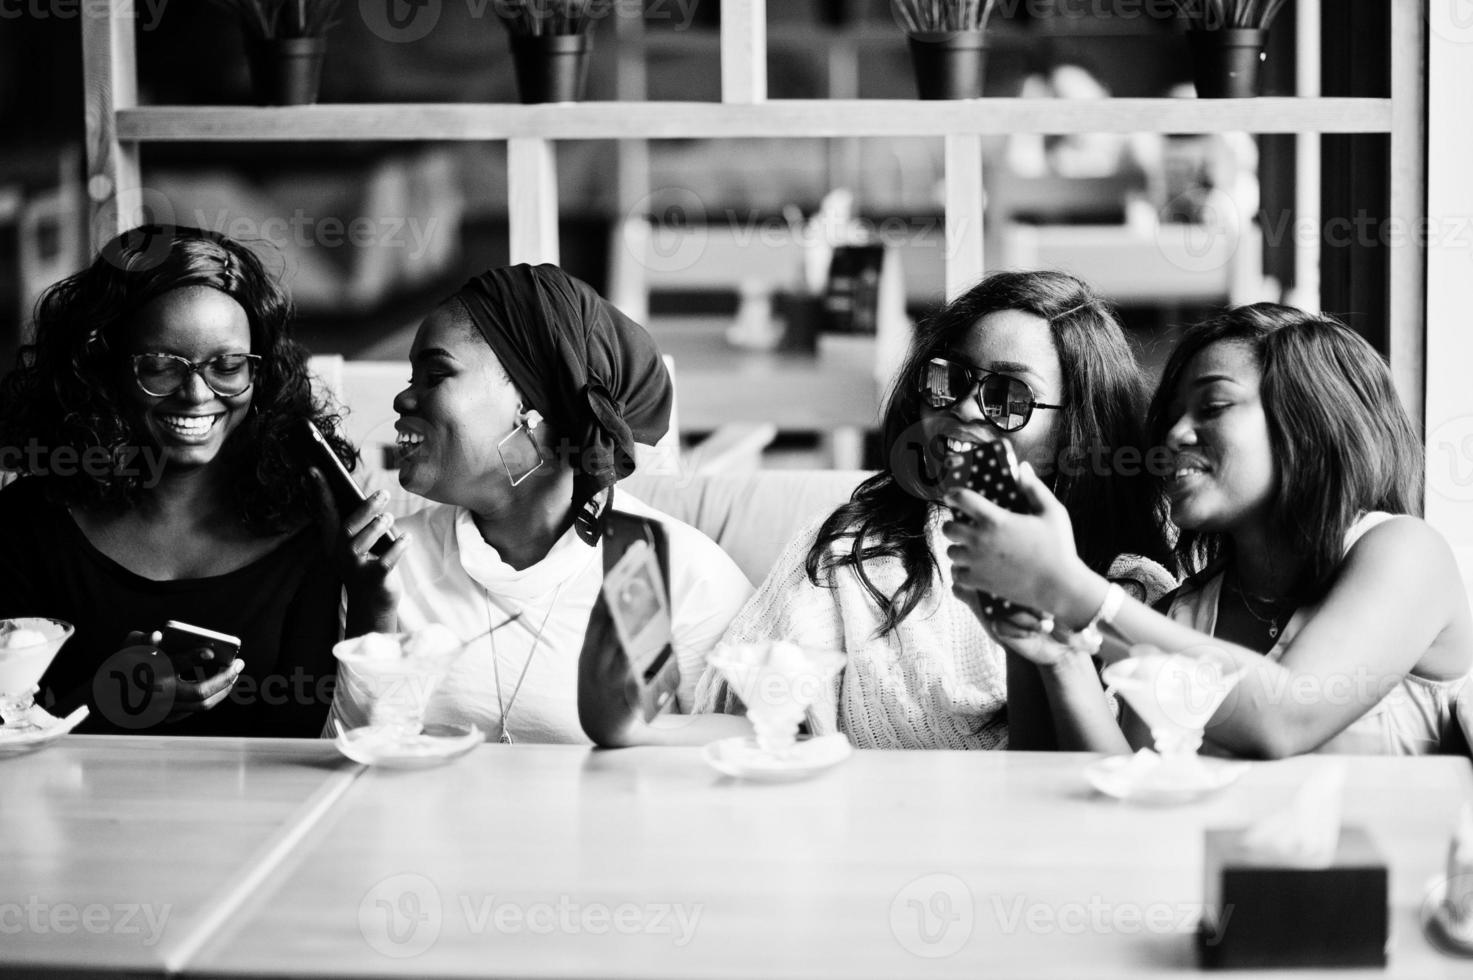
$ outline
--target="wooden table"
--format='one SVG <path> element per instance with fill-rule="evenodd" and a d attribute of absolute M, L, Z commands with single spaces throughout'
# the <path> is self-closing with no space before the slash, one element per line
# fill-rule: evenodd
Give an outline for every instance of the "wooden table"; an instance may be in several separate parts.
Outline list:
<path fill-rule="evenodd" d="M 362 769 L 342 758 L 330 744 L 310 741 L 76 736 L 29 755 L 0 759 L 0 972 L 31 977 L 42 967 L 65 970 L 67 975 L 109 974 L 154 975 L 181 969 L 202 940 L 216 931 L 220 912 L 253 891 Z"/>
<path fill-rule="evenodd" d="M 169 969 L 190 976 L 846 977 L 1197 976 L 1189 933 L 1202 895 L 1202 830 L 1245 823 L 1287 802 L 1315 759 L 1256 765 L 1236 786 L 1205 803 L 1169 809 L 1134 808 L 1092 794 L 1079 774 L 1087 755 L 1015 753 L 862 753 L 816 780 L 784 785 L 741 784 L 707 770 L 694 750 L 484 746 L 448 768 L 410 773 L 343 768 L 318 744 L 77 739 L 27 759 L 0 761 L 7 801 L 0 824 L 4 901 L 39 890 L 72 902 L 131 900 L 175 903 L 178 908 L 153 953 L 109 935 L 63 945 L 45 934 L 0 943 L 0 967 L 32 963 Z M 1440 868 L 1458 807 L 1473 798 L 1473 771 L 1463 759 L 1351 759 L 1345 819 L 1368 827 L 1391 866 L 1393 948 L 1386 977 L 1467 977 L 1470 965 L 1438 955 L 1418 931 L 1418 911 Z M 12 807 L 16 772 L 41 798 Z"/>

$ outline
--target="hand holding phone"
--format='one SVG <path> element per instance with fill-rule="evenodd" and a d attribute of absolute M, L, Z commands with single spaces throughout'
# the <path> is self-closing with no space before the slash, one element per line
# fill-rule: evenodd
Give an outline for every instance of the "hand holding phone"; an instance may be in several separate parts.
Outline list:
<path fill-rule="evenodd" d="M 977 443 L 969 443 L 967 450 L 948 453 L 942 479 L 943 487 L 947 490 L 962 488 L 970 489 L 1006 509 L 1018 513 L 1029 513 L 1030 509 L 1019 486 L 1016 459 L 1010 443 L 1003 439 L 992 439 Z M 1036 618 L 1041 618 L 1038 612 L 987 593 L 977 592 L 983 617 L 992 620 L 1006 619 L 1018 613 L 1025 613 Z M 953 510 L 954 519 L 963 524 L 971 520 L 964 514 Z"/>
<path fill-rule="evenodd" d="M 340 517 L 345 520 L 368 500 L 366 495 L 316 425 L 308 418 L 302 421 L 304 441 L 309 462 L 321 471 L 327 483 Z M 382 557 L 399 538 L 399 533 L 390 527 L 378 537 L 368 549 L 375 556 Z"/>
<path fill-rule="evenodd" d="M 177 676 L 187 681 L 214 676 L 228 668 L 238 656 L 241 644 L 239 638 L 180 621 L 170 619 L 158 633 L 157 646 L 169 659 Z"/>

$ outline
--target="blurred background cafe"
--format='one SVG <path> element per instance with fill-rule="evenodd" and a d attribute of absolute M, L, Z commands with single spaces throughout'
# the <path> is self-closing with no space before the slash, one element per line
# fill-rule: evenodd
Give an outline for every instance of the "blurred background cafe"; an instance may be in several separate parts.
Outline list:
<path fill-rule="evenodd" d="M 1391 357 L 1409 406 L 1423 410 L 1422 250 L 1389 246 L 1376 229 L 1426 200 L 1426 23 L 1415 3 L 1295 1 L 1282 6 L 1265 37 L 1255 102 L 1193 100 L 1195 58 L 1168 0 L 1016 0 L 991 6 L 972 100 L 921 101 L 904 19 L 887 0 L 810 0 L 766 5 L 715 0 L 622 0 L 570 27 L 584 45 L 582 91 L 533 93 L 520 88 L 506 26 L 489 0 L 366 0 L 327 5 L 314 109 L 239 109 L 303 96 L 252 88 L 249 9 L 258 4 L 148 0 L 112 5 L 96 0 L 6 0 L 0 27 L 0 355 L 8 364 L 41 288 L 78 268 L 128 206 L 265 244 L 299 307 L 299 335 L 351 413 L 348 426 L 371 468 L 382 465 L 387 420 L 414 326 L 434 301 L 476 270 L 510 261 L 555 259 L 647 325 L 676 366 L 680 449 L 713 467 L 871 468 L 880 396 L 914 322 L 987 269 L 1051 267 L 1079 274 L 1117 304 L 1146 365 L 1159 367 L 1178 327 L 1221 305 L 1271 298 L 1338 313 Z"/>
<path fill-rule="evenodd" d="M 880 399 L 915 322 L 991 270 L 1053 267 L 1081 276 L 1115 304 L 1152 380 L 1182 327 L 1225 305 L 1271 299 L 1338 315 L 1388 356 L 1400 396 L 1427 437 L 1427 515 L 1473 572 L 1473 429 L 1461 366 L 1473 360 L 1473 340 L 1463 328 L 1473 194 L 1458 165 L 1473 153 L 1460 94 L 1473 88 L 1473 30 L 1458 0 L 1250 0 L 1177 4 L 1175 0 L 801 0 L 569 0 L 549 37 L 520 38 L 511 0 L 0 0 L 0 363 L 10 364 L 42 288 L 83 267 L 92 248 L 143 216 L 206 227 L 255 243 L 290 289 L 319 380 L 348 408 L 346 430 L 370 472 L 392 466 L 392 405 L 416 323 L 468 274 L 506 262 L 557 261 L 648 326 L 673 367 L 677 393 L 673 430 L 656 457 L 683 473 L 875 468 Z M 1241 73 L 1193 47 L 1186 8 L 1210 19 L 1228 8 L 1261 25 Z M 971 51 L 934 58 L 913 28 L 950 10 L 977 25 Z M 274 10 L 296 37 L 262 41 L 261 16 Z M 564 49 L 538 61 L 536 44 Z M 272 42 L 296 53 L 267 59 Z"/>

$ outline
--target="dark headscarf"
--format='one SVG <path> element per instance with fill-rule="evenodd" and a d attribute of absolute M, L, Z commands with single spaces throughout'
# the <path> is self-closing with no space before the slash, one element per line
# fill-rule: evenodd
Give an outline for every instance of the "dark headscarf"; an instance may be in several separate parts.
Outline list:
<path fill-rule="evenodd" d="M 613 484 L 634 471 L 634 443 L 652 445 L 668 430 L 673 386 L 654 341 L 645 330 L 584 283 L 553 265 L 519 265 L 489 271 L 468 281 L 453 298 L 462 303 L 528 405 L 542 413 L 575 454 L 573 462 L 589 494 Z"/>

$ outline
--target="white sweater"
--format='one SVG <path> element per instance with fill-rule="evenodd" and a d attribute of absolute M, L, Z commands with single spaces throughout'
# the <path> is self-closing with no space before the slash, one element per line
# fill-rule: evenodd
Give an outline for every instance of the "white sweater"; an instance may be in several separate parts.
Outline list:
<path fill-rule="evenodd" d="M 834 571 L 831 588 L 816 586 L 806 577 L 805 560 L 823 520 L 814 521 L 787 547 L 760 588 L 735 618 L 722 642 L 733 643 L 782 638 L 803 646 L 846 652 L 847 663 L 828 701 L 813 707 L 808 721 L 815 734 L 843 731 L 856 747 L 884 749 L 990 749 L 1007 747 L 1005 651 L 985 633 L 973 612 L 951 593 L 950 563 L 943 557 L 948 543 L 940 531 L 948 512 L 934 506 L 926 532 L 941 569 L 919 606 L 890 634 L 879 638 L 880 611 L 850 566 Z M 1112 566 L 1109 577 L 1137 584 L 1135 595 L 1151 603 L 1176 585 L 1164 568 L 1144 558 L 1121 555 Z M 696 690 L 696 711 L 741 710 L 715 669 L 708 669 Z M 867 576 L 884 595 L 893 594 L 905 578 L 899 558 L 885 557 L 866 563 Z M 837 548 L 847 551 L 852 541 L 839 540 Z"/>

